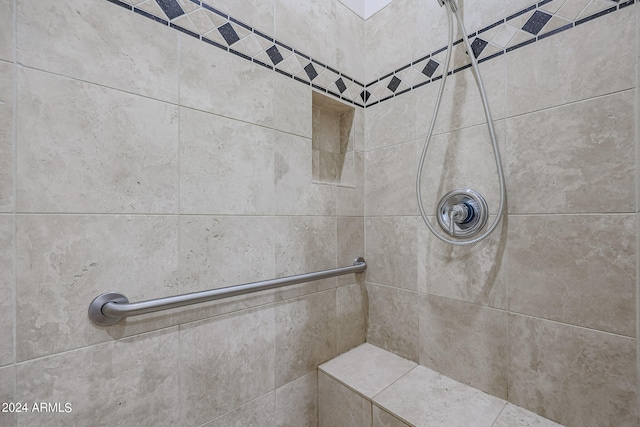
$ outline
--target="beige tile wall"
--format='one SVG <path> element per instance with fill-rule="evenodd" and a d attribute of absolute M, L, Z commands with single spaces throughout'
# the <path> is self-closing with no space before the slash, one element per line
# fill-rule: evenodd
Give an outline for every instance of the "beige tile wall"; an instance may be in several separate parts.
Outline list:
<path fill-rule="evenodd" d="M 366 109 L 365 252 L 370 265 L 366 275 L 369 298 L 367 341 L 571 427 L 638 426 L 638 310 L 637 191 L 638 149 L 637 34 L 640 30 L 637 4 L 480 64 L 494 118 L 507 180 L 507 216 L 491 238 L 470 248 L 451 247 L 434 238 L 415 212 L 415 172 L 435 103 L 438 84 L 431 84 Z M 481 188 L 495 214 L 499 197 L 494 162 L 473 74 L 469 70 L 450 76 L 421 184 L 427 212 L 431 213 L 441 196 L 457 187 Z M 403 48 L 416 45 L 421 31 L 398 31 L 378 14 L 366 22 L 367 65 L 389 53 L 388 72 L 420 56 Z M 466 2 L 461 2 L 469 33 L 533 2 Z M 421 26 L 436 29 L 434 39 L 447 32 L 442 20 L 444 13 L 434 1 L 418 7 L 413 1 L 396 1 L 390 5 L 397 8 L 403 28 L 410 28 L 415 9 Z M 425 54 L 446 43 L 422 37 Z M 416 147 L 414 156 L 404 155 L 408 145 Z M 375 78 L 381 63 L 367 69 Z"/>
<path fill-rule="evenodd" d="M 65 0 L 38 5 L 22 0 L 0 0 L 0 290 L 3 296 L 0 308 L 0 397 L 4 401 L 70 402 L 70 414 L 0 414 L 0 425 L 106 425 L 317 426 L 317 365 L 364 342 L 367 301 L 363 278 L 341 277 L 259 294 L 131 318 L 111 327 L 98 327 L 87 319 L 88 303 L 103 291 L 119 291 L 136 301 L 349 265 L 364 252 L 364 111 L 356 111 L 349 148 L 354 166 L 350 188 L 311 183 L 311 88 L 105 1 Z M 326 9 L 308 1 L 308 10 L 287 1 L 217 1 L 216 7 L 286 42 L 303 30 L 310 36 L 298 48 L 362 81 L 364 22 L 335 0 Z M 316 11 L 316 30 L 331 37 L 315 38 L 303 19 L 310 10 Z"/>

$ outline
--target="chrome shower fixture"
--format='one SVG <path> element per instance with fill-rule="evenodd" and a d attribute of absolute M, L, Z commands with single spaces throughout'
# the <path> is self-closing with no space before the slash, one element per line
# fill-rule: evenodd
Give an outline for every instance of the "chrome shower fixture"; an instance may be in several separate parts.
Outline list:
<path fill-rule="evenodd" d="M 457 10 L 457 5 L 454 0 L 437 0 L 440 5 L 441 6 L 445 6 L 445 3 L 449 3 L 451 10 L 454 14 Z"/>
<path fill-rule="evenodd" d="M 437 209 L 437 218 L 440 225 L 450 236 L 460 238 L 466 238 L 479 233 L 486 224 L 489 214 L 488 205 L 482 195 L 471 189 L 459 189 L 450 192 L 443 197 L 440 202 Z"/>

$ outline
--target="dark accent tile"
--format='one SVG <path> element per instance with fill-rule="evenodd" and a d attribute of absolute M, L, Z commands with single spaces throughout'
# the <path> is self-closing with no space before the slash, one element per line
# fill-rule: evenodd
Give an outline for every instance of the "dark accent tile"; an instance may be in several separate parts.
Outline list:
<path fill-rule="evenodd" d="M 295 50 L 294 51 L 295 53 L 300 56 L 310 61 L 311 61 L 311 57 L 310 57 L 307 55 L 299 51 Z"/>
<path fill-rule="evenodd" d="M 229 20 L 241 26 L 250 31 L 253 31 L 253 28 L 246 24 L 232 17 L 229 17 Z"/>
<path fill-rule="evenodd" d="M 540 7 L 546 4 L 551 2 L 552 1 L 554 0 L 544 0 L 539 2 L 537 7 Z"/>
<path fill-rule="evenodd" d="M 133 8 L 131 5 L 124 3 L 118 0 L 107 0 L 110 2 L 117 5 L 121 6 L 130 10 L 134 9 Z"/>
<path fill-rule="evenodd" d="M 397 73 L 406 69 L 410 67 L 413 64 L 409 63 L 411 64 L 408 64 L 394 71 L 394 73 Z"/>
<path fill-rule="evenodd" d="M 203 5 L 202 4 L 200 0 L 189 0 L 193 3 L 199 6 Z"/>
<path fill-rule="evenodd" d="M 579 20 L 575 22 L 575 26 L 579 25 L 586 22 L 590 21 L 594 19 L 605 15 L 612 12 L 616 11 L 618 8 L 617 6 L 614 6 L 610 8 L 590 16 Z"/>
<path fill-rule="evenodd" d="M 517 17 L 522 15 L 532 10 L 536 9 L 536 4 L 533 5 L 514 14 L 513 14 L 506 18 L 505 17 L 505 22 L 506 22 Z"/>
<path fill-rule="evenodd" d="M 483 58 L 479 60 L 478 61 L 479 64 L 495 58 L 500 56 L 504 54 L 506 52 L 503 50 L 501 51 L 500 51 L 487 57 Z"/>
<path fill-rule="evenodd" d="M 312 63 L 309 63 L 308 65 L 304 67 L 304 69 L 310 80 L 311 81 L 313 81 L 318 75 L 318 74 Z"/>
<path fill-rule="evenodd" d="M 574 23 L 569 23 L 569 24 L 538 36 L 538 40 L 541 40 L 552 35 L 554 35 L 561 32 L 574 27 Z"/>
<path fill-rule="evenodd" d="M 229 48 L 229 52 L 230 52 L 238 56 L 248 60 L 251 61 L 252 61 L 252 58 L 243 53 L 242 53 L 231 48 Z"/>
<path fill-rule="evenodd" d="M 262 66 L 271 70 L 274 70 L 274 67 L 270 65 L 258 60 L 254 58 L 252 61 L 257 64 Z"/>
<path fill-rule="evenodd" d="M 328 67 L 324 64 L 314 59 L 311 59 L 311 61 L 320 66 L 324 68 Z"/>
<path fill-rule="evenodd" d="M 634 4 L 634 0 L 628 0 L 620 4 L 619 7 L 621 9 L 625 7 L 630 6 Z"/>
<path fill-rule="evenodd" d="M 439 80 L 443 78 L 443 75 L 439 75 L 441 76 L 436 77 L 431 80 L 431 82 L 434 82 Z"/>
<path fill-rule="evenodd" d="M 293 75 L 291 74 L 276 68 L 275 67 L 275 71 L 290 78 L 293 78 Z"/>
<path fill-rule="evenodd" d="M 392 72 L 390 73 L 389 73 L 379 78 L 377 81 L 381 81 L 393 75 L 393 72 Z"/>
<path fill-rule="evenodd" d="M 341 77 L 344 79 L 346 79 L 352 82 L 354 82 L 354 79 L 342 73 L 341 72 Z"/>
<path fill-rule="evenodd" d="M 341 73 L 335 69 L 330 67 L 331 66 L 326 66 L 327 69 L 339 75 Z"/>
<path fill-rule="evenodd" d="M 225 19 L 229 19 L 229 16 L 218 10 L 212 7 L 205 3 L 202 3 L 202 7 L 224 18 Z"/>
<path fill-rule="evenodd" d="M 207 38 L 204 36 L 202 36 L 202 40 L 207 43 L 224 50 L 228 52 L 228 48 L 225 46 L 218 43 L 217 42 Z"/>
<path fill-rule="evenodd" d="M 325 93 L 328 91 L 324 88 L 320 86 L 316 85 L 312 83 L 311 85 L 312 87 Z"/>
<path fill-rule="evenodd" d="M 361 98 L 365 103 L 366 104 L 371 95 L 371 93 L 365 90 L 360 95 Z"/>
<path fill-rule="evenodd" d="M 186 34 L 198 39 L 200 39 L 200 35 L 182 27 L 172 23 L 170 23 L 171 28 L 173 28 Z"/>
<path fill-rule="evenodd" d="M 387 88 L 393 92 L 395 92 L 400 84 L 401 82 L 401 80 L 395 76 L 394 76 L 389 83 L 387 87 Z"/>
<path fill-rule="evenodd" d="M 180 16 L 185 13 L 180 6 L 176 0 L 156 0 L 156 2 L 167 16 L 171 20 Z"/>
<path fill-rule="evenodd" d="M 360 108 L 365 108 L 365 106 L 354 101 L 352 101 L 353 105 L 354 105 Z"/>
<path fill-rule="evenodd" d="M 406 89 L 396 93 L 396 96 L 398 96 L 408 92 L 412 90 L 412 88 L 408 88 Z"/>
<path fill-rule="evenodd" d="M 339 78 L 335 83 L 336 86 L 342 95 L 347 88 L 342 78 Z"/>
<path fill-rule="evenodd" d="M 254 32 L 257 35 L 263 38 L 272 42 L 274 42 L 274 39 L 271 37 L 259 31 L 254 29 L 253 33 Z"/>
<path fill-rule="evenodd" d="M 517 45 L 512 46 L 506 49 L 506 51 L 507 53 L 525 46 L 535 42 L 536 40 L 534 37 L 533 39 L 523 42 Z"/>
<path fill-rule="evenodd" d="M 422 71 L 423 74 L 430 78 L 431 78 L 440 65 L 440 64 L 432 59 L 426 64 L 426 65 L 424 69 Z"/>
<path fill-rule="evenodd" d="M 307 85 L 310 85 L 311 83 L 307 81 L 296 76 L 294 76 L 294 79 L 298 81 Z"/>
<path fill-rule="evenodd" d="M 460 39 L 456 41 L 453 44 L 453 46 L 457 46 L 459 44 L 463 42 L 463 39 Z"/>
<path fill-rule="evenodd" d="M 415 65 L 431 57 L 431 54 L 429 54 L 411 63 L 413 64 L 410 65 Z"/>
<path fill-rule="evenodd" d="M 552 17 L 550 14 L 537 10 L 529 19 L 522 28 L 522 30 L 526 31 L 534 35 L 537 35 Z"/>
<path fill-rule="evenodd" d="M 472 67 L 472 64 L 468 64 L 466 65 L 465 65 L 456 69 L 451 72 L 452 74 L 457 73 L 466 69 Z"/>
<path fill-rule="evenodd" d="M 280 52 L 275 45 L 270 48 L 266 50 L 266 52 L 274 65 L 276 65 L 284 60 Z"/>
<path fill-rule="evenodd" d="M 362 87 L 365 87 L 365 85 L 356 80 L 353 80 L 355 84 L 356 84 Z"/>
<path fill-rule="evenodd" d="M 394 95 L 390 95 L 390 96 L 384 98 L 379 101 L 380 103 L 390 99 L 394 97 Z"/>
<path fill-rule="evenodd" d="M 420 87 L 424 86 L 430 83 L 432 81 L 426 81 L 424 82 L 423 82 L 413 86 L 412 89 L 416 89 Z"/>
<path fill-rule="evenodd" d="M 294 50 L 294 49 L 283 43 L 276 40 L 275 39 L 275 44 L 293 52 Z"/>
<path fill-rule="evenodd" d="M 340 98 L 342 97 L 338 94 L 332 91 L 327 89 L 326 92 L 327 93 L 332 95 L 336 97 L 336 98 Z"/>
<path fill-rule="evenodd" d="M 369 104 L 367 104 L 367 107 L 370 107 L 375 105 L 379 103 L 379 101 L 374 101 L 376 102 L 373 102 Z"/>
<path fill-rule="evenodd" d="M 482 29 L 477 32 L 478 35 L 504 23 L 505 22 L 504 19 L 503 19 Z"/>
<path fill-rule="evenodd" d="M 446 51 L 447 50 L 447 46 L 444 47 L 432 53 L 431 56 L 433 57 L 437 55 L 442 52 Z"/>
<path fill-rule="evenodd" d="M 136 13 L 160 23 L 166 25 L 170 24 L 165 20 L 149 13 L 145 11 L 134 7 L 133 10 Z"/>
<path fill-rule="evenodd" d="M 235 43 L 240 40 L 240 38 L 235 31 L 230 23 L 226 23 L 218 28 L 218 30 L 229 46 L 233 45 Z"/>
<path fill-rule="evenodd" d="M 477 59 L 489 43 L 479 37 L 475 39 L 471 45 L 472 50 L 475 57 Z"/>

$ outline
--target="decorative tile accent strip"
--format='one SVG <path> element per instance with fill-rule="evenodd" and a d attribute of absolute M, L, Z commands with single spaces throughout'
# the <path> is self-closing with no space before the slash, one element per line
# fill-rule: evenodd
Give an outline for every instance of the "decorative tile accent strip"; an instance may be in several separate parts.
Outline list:
<path fill-rule="evenodd" d="M 484 62 L 594 19 L 639 2 L 640 0 L 593 0 L 585 2 L 581 0 L 543 0 L 486 27 L 469 36 L 472 50 L 479 63 Z M 366 85 L 365 90 L 366 96 L 362 97 L 366 108 L 430 83 L 441 79 L 444 72 L 442 65 L 446 58 L 446 46 Z M 450 70 L 446 71 L 450 75 L 469 68 L 471 64 L 461 39 L 454 43 Z"/>
<path fill-rule="evenodd" d="M 257 64 L 354 105 L 365 108 L 379 103 L 441 79 L 444 72 L 442 65 L 445 60 L 447 47 L 442 48 L 365 85 L 293 48 L 288 46 L 199 0 L 106 0 Z M 484 62 L 589 21 L 640 2 L 640 0 L 592 0 L 584 5 L 584 0 L 543 0 L 486 27 L 469 36 L 473 53 L 480 63 Z M 448 76 L 471 67 L 471 63 L 461 39 L 454 43 L 451 67 L 447 72 Z"/>

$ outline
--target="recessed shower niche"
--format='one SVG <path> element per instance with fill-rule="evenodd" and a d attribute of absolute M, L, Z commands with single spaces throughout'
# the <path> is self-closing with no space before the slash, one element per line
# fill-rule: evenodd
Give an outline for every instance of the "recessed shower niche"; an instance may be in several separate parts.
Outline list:
<path fill-rule="evenodd" d="M 353 145 L 354 137 L 353 124 L 355 112 L 355 108 L 316 92 L 312 93 L 312 147 L 313 151 L 312 164 L 313 183 L 332 184 L 343 186 L 355 187 L 354 156 Z"/>

